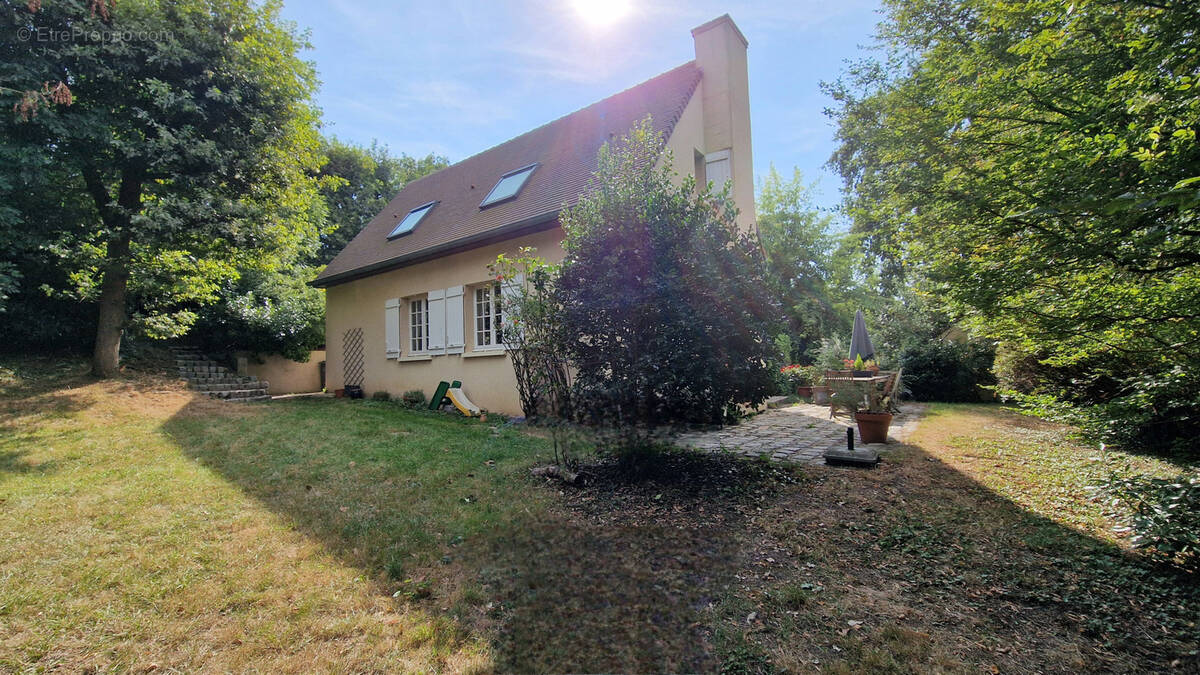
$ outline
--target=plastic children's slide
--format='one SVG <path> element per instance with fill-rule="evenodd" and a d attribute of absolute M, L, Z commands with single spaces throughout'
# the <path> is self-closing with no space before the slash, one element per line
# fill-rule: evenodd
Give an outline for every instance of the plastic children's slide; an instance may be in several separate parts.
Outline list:
<path fill-rule="evenodd" d="M 457 387 L 447 389 L 446 395 L 455 407 L 466 416 L 476 416 L 481 413 L 480 409 L 468 399 L 462 389 Z"/>

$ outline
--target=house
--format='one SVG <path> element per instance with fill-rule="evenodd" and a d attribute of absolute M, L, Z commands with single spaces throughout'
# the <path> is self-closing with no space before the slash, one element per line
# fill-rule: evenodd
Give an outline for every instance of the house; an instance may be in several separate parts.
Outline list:
<path fill-rule="evenodd" d="M 405 186 L 312 283 L 326 289 L 326 382 L 330 391 L 357 384 L 368 394 L 383 390 L 395 395 L 418 388 L 430 397 L 440 381 L 460 380 L 467 395 L 483 409 L 514 414 L 521 412 L 511 364 L 498 338 L 503 290 L 486 268 L 498 255 L 531 245 L 545 260 L 561 260 L 563 234 L 557 214 L 578 199 L 596 168 L 599 147 L 621 137 L 648 115 L 666 140 L 677 175 L 692 174 L 719 187 L 731 180 L 733 198 L 741 210 L 738 227 L 752 228 L 755 219 L 747 67 L 747 41 L 727 14 L 692 30 L 696 59 Z"/>

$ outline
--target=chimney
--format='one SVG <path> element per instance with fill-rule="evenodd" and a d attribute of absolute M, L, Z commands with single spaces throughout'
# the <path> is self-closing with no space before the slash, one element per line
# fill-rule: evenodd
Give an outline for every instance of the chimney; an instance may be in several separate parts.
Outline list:
<path fill-rule="evenodd" d="M 719 164 L 722 157 L 728 156 L 728 170 L 733 182 L 733 197 L 741 213 L 738 224 L 748 228 L 755 220 L 753 172 L 747 63 L 748 42 L 729 15 L 725 14 L 692 30 L 697 64 L 702 73 L 700 92 L 704 124 L 704 153 L 710 162 L 715 161 L 718 165 L 709 165 L 717 176 L 722 169 Z"/>

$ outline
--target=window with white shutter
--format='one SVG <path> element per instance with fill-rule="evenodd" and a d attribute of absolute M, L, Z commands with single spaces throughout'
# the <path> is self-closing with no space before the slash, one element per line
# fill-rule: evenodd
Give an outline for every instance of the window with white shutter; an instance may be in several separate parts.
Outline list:
<path fill-rule="evenodd" d="M 445 289 L 446 354 L 462 354 L 465 347 L 464 324 L 464 287 L 460 285 Z"/>
<path fill-rule="evenodd" d="M 513 343 L 512 333 L 519 328 L 513 322 L 515 315 L 510 311 L 503 311 L 506 305 L 511 307 L 520 295 L 524 280 L 524 274 L 518 274 L 513 278 L 504 280 L 501 286 L 500 318 L 498 324 L 501 328 L 499 339 L 508 343 Z"/>
<path fill-rule="evenodd" d="M 386 359 L 395 359 L 400 357 L 400 299 L 396 298 L 385 301 L 385 321 Z"/>
<path fill-rule="evenodd" d="M 444 289 L 440 289 L 428 292 L 428 322 L 429 330 L 428 353 L 433 354 L 441 354 L 445 352 L 446 344 L 446 293 Z"/>
<path fill-rule="evenodd" d="M 429 330 L 427 306 L 427 300 L 424 296 L 409 299 L 409 352 L 415 354 L 425 354 L 428 350 L 428 340 Z"/>
<path fill-rule="evenodd" d="M 502 317 L 500 298 L 500 284 L 496 282 L 491 282 L 474 288 L 474 346 L 476 350 L 496 349 L 501 347 L 499 339 L 499 323 Z"/>
<path fill-rule="evenodd" d="M 717 193 L 721 192 L 732 177 L 730 159 L 730 150 L 726 149 L 705 155 L 705 179 L 712 184 L 712 190 Z"/>

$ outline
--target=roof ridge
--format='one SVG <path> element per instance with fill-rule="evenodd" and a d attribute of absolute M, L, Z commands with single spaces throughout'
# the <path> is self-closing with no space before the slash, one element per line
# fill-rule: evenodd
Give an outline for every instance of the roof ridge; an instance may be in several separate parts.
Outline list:
<path fill-rule="evenodd" d="M 587 105 L 549 121 L 490 147 L 475 153 L 434 172 L 425 175 L 402 186 L 402 190 L 411 185 L 416 185 L 440 173 L 462 164 L 470 160 L 495 150 L 592 108 L 599 106 L 613 99 L 691 66 L 696 68 L 699 74 L 699 69 L 694 59 L 655 75 L 641 82 Z M 668 128 L 674 128 L 700 80 L 698 76 L 668 121 Z"/>

